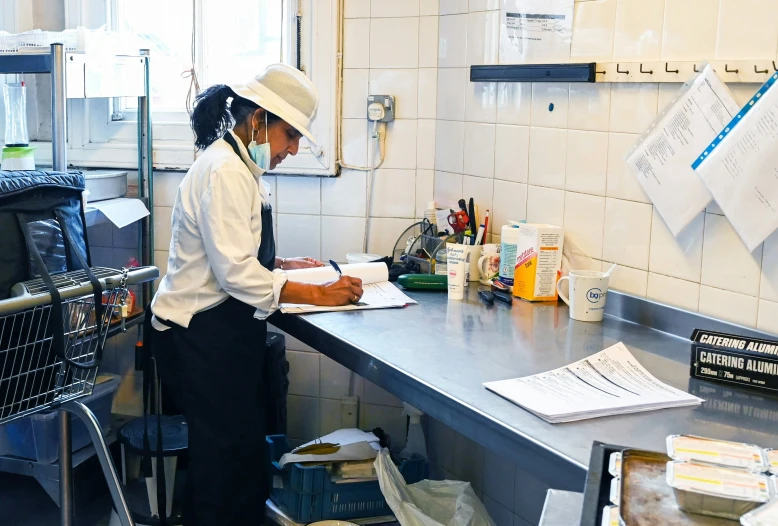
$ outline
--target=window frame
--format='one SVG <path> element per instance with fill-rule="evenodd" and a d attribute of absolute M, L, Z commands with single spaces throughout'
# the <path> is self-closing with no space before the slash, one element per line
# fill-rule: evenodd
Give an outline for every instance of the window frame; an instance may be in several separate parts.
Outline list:
<path fill-rule="evenodd" d="M 337 175 L 338 130 L 337 121 L 339 115 L 338 92 L 339 64 L 339 0 L 284 0 L 284 27 L 291 29 L 299 6 L 302 13 L 300 66 L 312 80 L 320 95 L 319 111 L 312 130 L 319 143 L 315 152 L 303 138 L 298 156 L 287 158 L 283 165 L 269 173 L 278 174 L 329 176 Z M 80 167 L 137 168 L 137 115 L 131 109 L 121 121 L 111 121 L 111 115 L 116 99 L 68 100 L 68 163 Z M 153 168 L 163 170 L 185 170 L 195 161 L 195 151 L 186 111 L 154 113 L 152 107 Z M 109 18 L 114 20 L 114 0 L 65 0 L 66 27 L 72 28 L 82 25 L 88 27 L 100 27 Z M 44 164 L 50 162 L 51 152 L 45 143 L 38 142 L 37 163 Z M 292 39 L 285 36 L 285 56 L 288 62 L 295 60 Z M 198 39 L 197 46 L 201 48 L 203 39 Z M 198 1 L 198 17 L 202 4 Z"/>

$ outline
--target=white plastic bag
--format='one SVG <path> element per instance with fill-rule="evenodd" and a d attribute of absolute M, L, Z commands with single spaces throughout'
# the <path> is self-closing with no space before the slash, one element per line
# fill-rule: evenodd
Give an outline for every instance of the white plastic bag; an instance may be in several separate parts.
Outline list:
<path fill-rule="evenodd" d="M 408 486 L 398 469 L 391 460 L 388 451 L 384 448 L 374 462 L 381 490 L 388 504 L 394 513 L 401 526 L 495 526 L 483 505 L 474 493 L 470 483 L 455 481 L 435 481 L 425 480 Z"/>

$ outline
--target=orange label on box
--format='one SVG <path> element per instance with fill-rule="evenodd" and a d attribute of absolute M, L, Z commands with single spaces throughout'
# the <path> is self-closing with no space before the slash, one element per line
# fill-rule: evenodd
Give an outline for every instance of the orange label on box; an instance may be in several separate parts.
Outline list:
<path fill-rule="evenodd" d="M 563 240 L 563 230 L 557 226 L 547 225 L 522 224 L 519 228 L 519 234 L 517 242 L 517 256 L 514 276 L 513 295 L 529 301 L 553 301 L 557 299 L 556 285 L 558 278 L 558 273 L 561 263 L 561 251 Z"/>

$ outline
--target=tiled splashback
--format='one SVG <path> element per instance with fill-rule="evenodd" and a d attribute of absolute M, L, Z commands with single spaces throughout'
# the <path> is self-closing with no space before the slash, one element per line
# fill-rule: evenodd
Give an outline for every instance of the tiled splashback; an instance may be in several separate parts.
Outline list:
<path fill-rule="evenodd" d="M 565 227 L 569 244 L 576 249 L 575 266 L 598 269 L 618 262 L 612 287 L 629 293 L 746 325 L 778 333 L 778 233 L 750 254 L 714 203 L 677 238 L 673 237 L 622 160 L 625 154 L 680 86 L 651 84 L 535 84 L 471 83 L 468 79 L 468 65 L 499 63 L 499 10 L 502 2 L 440 0 L 434 190 L 436 199 L 447 200 L 472 196 L 493 213 L 492 234 L 499 234 L 499 227 L 508 219 L 555 223 Z M 778 3 L 770 0 L 591 0 L 576 2 L 571 62 L 624 60 L 628 61 L 775 58 L 778 50 L 778 27 L 772 22 L 778 14 Z M 731 89 L 742 104 L 756 91 L 757 85 L 731 85 Z M 394 35 L 397 42 L 409 41 L 400 35 Z"/>

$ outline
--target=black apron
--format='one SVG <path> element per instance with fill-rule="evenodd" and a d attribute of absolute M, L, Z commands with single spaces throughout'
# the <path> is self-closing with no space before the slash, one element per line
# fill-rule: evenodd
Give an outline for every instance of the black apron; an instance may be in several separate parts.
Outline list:
<path fill-rule="evenodd" d="M 264 504 L 269 495 L 269 461 L 266 442 L 269 392 L 265 346 L 267 335 L 267 322 L 254 318 L 256 309 L 230 296 L 223 303 L 194 315 L 187 329 L 160 319 L 171 328 L 165 332 L 154 331 L 152 347 L 163 383 L 188 423 L 189 436 L 187 485 L 184 500 L 184 522 L 187 526 L 214 525 L 249 525 L 262 524 L 264 517 Z M 275 245 L 271 207 L 263 205 L 261 241 L 257 257 L 264 267 L 272 271 L 275 266 Z M 233 135 L 227 132 L 223 138 L 243 161 Z"/>

